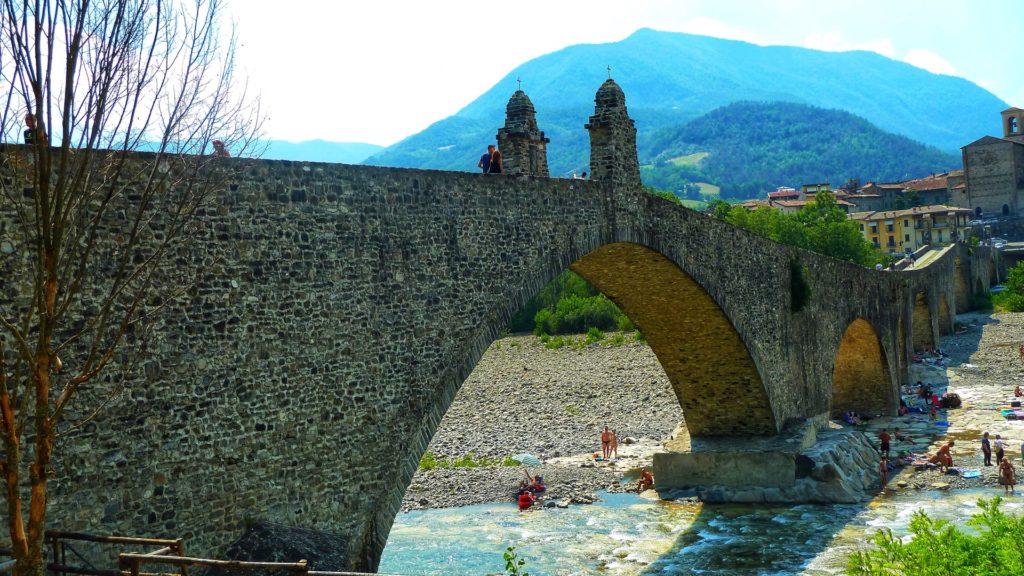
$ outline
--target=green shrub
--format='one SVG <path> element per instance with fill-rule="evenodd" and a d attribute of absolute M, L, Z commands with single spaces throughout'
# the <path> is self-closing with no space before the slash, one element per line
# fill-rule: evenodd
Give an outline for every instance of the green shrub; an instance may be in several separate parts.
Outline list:
<path fill-rule="evenodd" d="M 503 556 L 507 566 L 505 568 L 507 576 L 529 576 L 529 573 L 524 570 L 525 560 L 517 556 L 514 546 L 509 546 Z"/>
<path fill-rule="evenodd" d="M 591 344 L 599 342 L 604 339 L 604 333 L 598 328 L 592 325 L 587 332 L 586 344 Z"/>
<path fill-rule="evenodd" d="M 1020 312 L 1024 311 L 1024 294 L 1009 291 L 1005 291 L 1000 293 L 992 295 L 988 298 L 988 304 L 987 308 L 994 308 L 999 311 Z M 980 303 L 985 304 L 984 299 Z"/>
<path fill-rule="evenodd" d="M 546 348 L 551 349 L 559 349 L 566 345 L 565 339 L 561 336 L 555 336 L 547 339 L 543 341 Z"/>
<path fill-rule="evenodd" d="M 990 501 L 981 499 L 977 503 L 981 510 L 967 522 L 976 532 L 971 535 L 942 520 L 934 520 L 922 511 L 915 512 L 908 528 L 913 537 L 907 544 L 887 529 L 875 533 L 872 549 L 854 554 L 849 561 L 847 574 L 859 576 L 903 575 L 937 576 L 944 575 L 1008 576 L 1024 574 L 1024 517 L 1007 516 L 998 509 L 1002 498 L 997 497 Z"/>
<path fill-rule="evenodd" d="M 621 314 L 617 319 L 617 327 L 620 332 L 628 332 L 633 331 L 635 327 L 630 318 L 624 314 Z"/>
<path fill-rule="evenodd" d="M 432 453 L 428 451 L 421 458 L 419 466 L 421 470 L 429 470 L 437 468 L 443 469 L 493 467 L 503 466 L 508 467 L 521 465 L 518 461 L 514 460 L 510 457 L 499 458 L 489 457 L 478 457 L 474 451 L 460 457 L 450 459 L 438 458 Z"/>
<path fill-rule="evenodd" d="M 626 342 L 625 334 L 622 332 L 617 332 L 609 339 L 608 344 L 617 346 L 625 344 Z"/>

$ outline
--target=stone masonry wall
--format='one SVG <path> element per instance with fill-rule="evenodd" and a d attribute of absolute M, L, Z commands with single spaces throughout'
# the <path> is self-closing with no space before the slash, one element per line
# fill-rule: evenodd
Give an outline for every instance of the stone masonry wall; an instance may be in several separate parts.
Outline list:
<path fill-rule="evenodd" d="M 331 531 L 347 539 L 352 568 L 374 569 L 415 466 L 455 394 L 488 345 L 529 298 L 555 276 L 591 252 L 612 243 L 635 243 L 668 259 L 696 283 L 731 323 L 757 372 L 774 423 L 828 413 L 832 406 L 831 376 L 840 342 L 849 324 L 861 318 L 873 326 L 892 375 L 884 404 L 895 411 L 900 358 L 897 326 L 901 317 L 909 326 L 913 292 L 936 281 L 927 274 L 878 272 L 780 245 L 637 190 L 610 183 L 227 158 L 223 166 L 235 173 L 216 206 L 204 212 L 191 249 L 176 256 L 174 266 L 200 270 L 198 285 L 168 309 L 142 370 L 125 394 L 102 412 L 92 426 L 62 440 L 58 448 L 50 512 L 54 527 L 91 532 L 186 538 L 192 554 L 217 554 L 253 519 Z M 801 266 L 812 296 L 801 312 L 791 309 L 791 263 Z M 678 340 L 654 351 L 665 363 L 701 342 Z M 9 232 L 11 214 L 0 205 L 0 233 L 17 255 L 25 249 Z M 623 286 L 643 286 L 647 273 L 641 265 Z"/>

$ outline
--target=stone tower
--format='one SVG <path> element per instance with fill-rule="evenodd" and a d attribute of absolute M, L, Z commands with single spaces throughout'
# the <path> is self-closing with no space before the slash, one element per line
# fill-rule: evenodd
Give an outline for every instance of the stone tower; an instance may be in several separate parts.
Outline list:
<path fill-rule="evenodd" d="M 595 112 L 584 127 L 590 132 L 591 151 L 590 162 L 591 172 L 590 176 L 592 180 L 612 181 L 636 187 L 640 187 L 640 178 L 636 144 L 636 131 L 633 120 L 629 118 L 623 91 L 610 77 L 600 86 L 595 98 Z"/>
<path fill-rule="evenodd" d="M 1005 110 L 1001 113 L 1004 135 L 1004 139 L 1024 143 L 1024 110 L 1014 107 Z"/>
<path fill-rule="evenodd" d="M 502 154 L 505 173 L 511 175 L 549 176 L 546 152 L 546 145 L 549 141 L 538 127 L 535 116 L 535 109 L 530 99 L 522 90 L 517 90 L 512 96 L 507 104 L 505 126 L 497 131 L 498 147 Z"/>

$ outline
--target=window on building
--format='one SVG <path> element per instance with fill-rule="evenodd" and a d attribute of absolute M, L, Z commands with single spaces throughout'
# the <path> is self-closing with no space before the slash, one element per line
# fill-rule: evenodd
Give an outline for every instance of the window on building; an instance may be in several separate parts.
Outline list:
<path fill-rule="evenodd" d="M 943 242 L 943 233 L 940 229 L 938 232 L 938 242 L 941 243 Z"/>
<path fill-rule="evenodd" d="M 1010 134 L 1014 134 L 1018 133 L 1019 129 L 1018 119 L 1015 115 L 1008 118 L 1008 131 Z"/>
<path fill-rule="evenodd" d="M 909 234 L 905 234 L 904 236 L 905 238 L 904 242 L 909 242 L 910 240 L 910 236 Z"/>
<path fill-rule="evenodd" d="M 890 247 L 895 247 L 895 237 L 891 235 L 889 236 L 888 237 L 887 246 Z"/>
<path fill-rule="evenodd" d="M 875 248 L 878 248 L 879 246 L 879 242 L 877 237 L 873 237 L 872 240 L 872 242 Z"/>
<path fill-rule="evenodd" d="M 863 232 L 865 229 L 863 222 L 861 225 L 860 223 L 860 230 Z"/>
<path fill-rule="evenodd" d="M 890 223 L 886 225 L 886 231 L 888 232 L 892 232 L 894 231 L 894 227 L 893 224 Z"/>
<path fill-rule="evenodd" d="M 874 222 L 871 226 L 871 233 L 873 234 L 877 234 L 878 232 L 877 224 L 874 224 Z"/>
<path fill-rule="evenodd" d="M 903 226 L 906 228 L 907 227 L 909 227 L 909 222 L 908 220 L 904 220 Z"/>

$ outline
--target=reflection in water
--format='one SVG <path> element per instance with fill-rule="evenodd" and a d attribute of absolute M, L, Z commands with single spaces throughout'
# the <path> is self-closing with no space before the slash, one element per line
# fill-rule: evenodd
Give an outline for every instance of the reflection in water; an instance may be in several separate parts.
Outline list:
<path fill-rule="evenodd" d="M 531 575 L 607 574 L 612 575 L 655 574 L 689 574 L 724 575 L 841 574 L 850 551 L 860 546 L 868 532 L 885 526 L 903 534 L 914 510 L 922 508 L 934 517 L 962 522 L 976 511 L 976 498 L 998 495 L 993 489 L 956 492 L 910 492 L 876 499 L 866 505 L 817 506 L 813 505 L 771 506 L 710 505 L 649 501 L 632 494 L 602 494 L 603 502 L 592 505 L 518 512 L 513 504 L 492 504 L 405 513 L 397 517 L 379 569 L 383 573 L 474 575 L 503 573 L 502 553 L 508 545 L 516 545 Z M 1010 498 L 1003 510 L 1018 514 L 1024 511 L 1024 499 Z"/>

